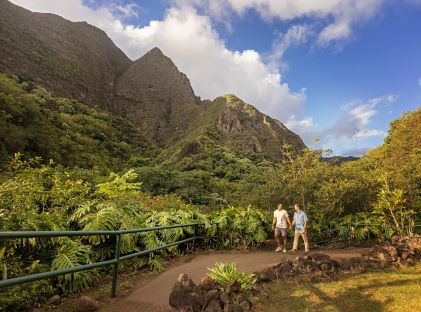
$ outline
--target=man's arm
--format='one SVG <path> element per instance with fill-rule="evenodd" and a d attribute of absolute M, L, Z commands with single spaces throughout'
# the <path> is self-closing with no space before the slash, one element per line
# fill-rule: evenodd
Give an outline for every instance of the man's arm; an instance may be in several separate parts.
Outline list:
<path fill-rule="evenodd" d="M 306 233 L 307 232 L 308 218 L 306 214 L 304 216 L 305 220 L 304 225 L 304 232 Z"/>
<path fill-rule="evenodd" d="M 277 223 L 277 218 L 275 217 L 273 217 L 272 226 L 273 231 L 275 229 L 276 221 Z"/>
<path fill-rule="evenodd" d="M 292 225 L 290 219 L 288 215 L 286 215 L 287 222 L 288 224 L 290 229 L 292 229 Z"/>

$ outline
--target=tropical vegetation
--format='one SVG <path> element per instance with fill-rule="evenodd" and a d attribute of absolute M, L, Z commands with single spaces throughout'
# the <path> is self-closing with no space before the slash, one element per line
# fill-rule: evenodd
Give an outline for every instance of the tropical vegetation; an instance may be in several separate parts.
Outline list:
<path fill-rule="evenodd" d="M 229 291 L 228 287 L 231 282 L 238 282 L 241 291 L 246 291 L 250 289 L 256 281 L 256 278 L 254 274 L 249 274 L 237 269 L 236 263 L 230 262 L 232 263 L 217 263 L 212 268 L 208 268 L 209 273 L 208 274 L 212 279 L 216 283 L 221 286 L 224 291 Z"/>
<path fill-rule="evenodd" d="M 280 147 L 281 161 L 276 161 L 257 154 L 235 151 L 214 142 L 202 146 L 198 153 L 187 153 L 181 158 L 159 158 L 166 152 L 144 139 L 139 129 L 125 119 L 93 108 L 76 101 L 56 97 L 29 80 L 14 76 L 0 74 L 0 231 L 43 230 L 115 230 L 199 222 L 205 224 L 203 231 L 209 236 L 218 238 L 222 248 L 244 248 L 263 243 L 268 239 L 272 212 L 278 202 L 282 202 L 291 214 L 293 203 L 300 203 L 310 218 L 310 237 L 313 242 L 336 238 L 379 239 L 395 234 L 410 234 L 421 229 L 414 224 L 421 223 L 421 110 L 407 113 L 393 122 L 383 145 L 370 151 L 358 160 L 334 164 L 328 157 L 328 151 L 309 150 L 298 151 L 287 145 Z M 55 269 L 66 268 L 113 258 L 115 238 L 104 236 L 70 238 L 3 240 L 0 246 L 0 270 L 3 279 Z M 110 270 L 106 268 L 76 273 L 7 289 L 0 302 L 4 309 L 22 309 L 56 292 L 75 293 L 90 286 Z M 123 235 L 121 253 L 127 254 L 173 242 L 194 235 L 194 227 Z M 147 268 L 154 273 L 162 270 L 165 257 L 174 257 L 192 250 L 192 245 L 173 247 L 125 262 L 121 269 L 127 271 Z"/>

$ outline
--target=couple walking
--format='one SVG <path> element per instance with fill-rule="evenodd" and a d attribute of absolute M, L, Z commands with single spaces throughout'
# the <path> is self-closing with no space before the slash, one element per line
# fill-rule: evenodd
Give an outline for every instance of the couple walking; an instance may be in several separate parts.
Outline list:
<path fill-rule="evenodd" d="M 287 234 L 288 224 L 290 231 L 295 224 L 295 231 L 292 252 L 296 252 L 297 248 L 300 235 L 303 239 L 305 247 L 305 252 L 309 252 L 309 247 L 307 233 L 308 218 L 304 211 L 302 211 L 299 204 L 294 204 L 294 211 L 293 222 L 291 223 L 289 216 L 286 210 L 284 209 L 282 204 L 278 204 L 277 208 L 274 212 L 272 227 L 274 231 L 274 237 L 277 243 L 277 247 L 275 251 L 279 252 L 280 251 L 286 252 L 287 238 Z M 279 236 L 281 233 L 283 240 L 283 250 L 281 247 Z"/>

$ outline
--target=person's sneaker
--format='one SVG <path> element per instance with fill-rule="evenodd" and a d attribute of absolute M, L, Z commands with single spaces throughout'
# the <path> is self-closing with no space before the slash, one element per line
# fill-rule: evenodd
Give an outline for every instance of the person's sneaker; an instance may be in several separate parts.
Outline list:
<path fill-rule="evenodd" d="M 288 251 L 285 249 L 283 249 L 282 252 L 285 253 Z"/>
<path fill-rule="evenodd" d="M 290 252 L 293 254 L 296 254 L 296 250 L 292 249 Z"/>
<path fill-rule="evenodd" d="M 275 250 L 275 252 L 279 252 L 282 251 L 281 247 L 277 247 Z"/>

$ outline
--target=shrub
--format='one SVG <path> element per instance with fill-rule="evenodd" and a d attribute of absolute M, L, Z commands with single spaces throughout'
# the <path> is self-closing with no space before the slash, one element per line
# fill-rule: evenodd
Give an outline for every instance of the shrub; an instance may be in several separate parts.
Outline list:
<path fill-rule="evenodd" d="M 213 268 L 208 268 L 209 272 L 209 276 L 213 279 L 213 281 L 220 285 L 224 288 L 232 281 L 237 281 L 240 285 L 240 290 L 245 291 L 249 290 L 256 281 L 256 278 L 254 274 L 248 274 L 244 272 L 238 270 L 235 263 L 216 263 Z"/>

